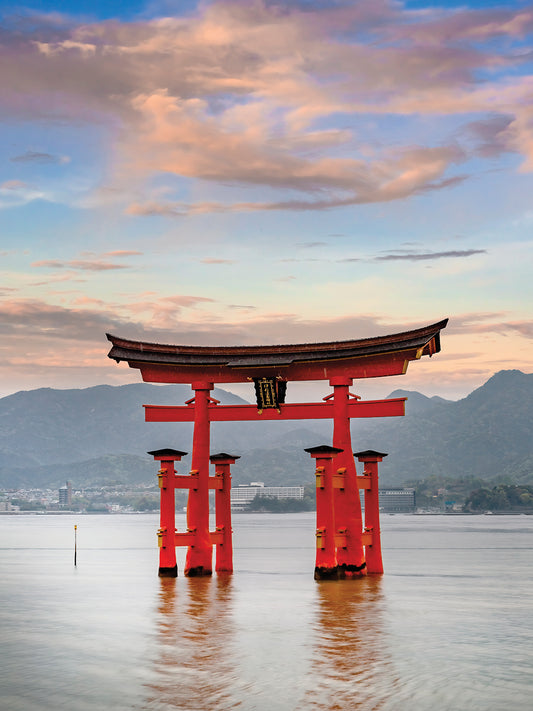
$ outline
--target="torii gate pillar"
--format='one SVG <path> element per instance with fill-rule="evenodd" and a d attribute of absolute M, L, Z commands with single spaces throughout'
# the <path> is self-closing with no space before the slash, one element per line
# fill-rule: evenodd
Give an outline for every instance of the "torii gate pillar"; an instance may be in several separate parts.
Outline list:
<path fill-rule="evenodd" d="M 324 445 L 304 449 L 316 460 L 316 556 L 314 578 L 318 580 L 339 579 L 338 554 L 336 548 L 336 528 L 333 477 L 333 466 L 332 459 L 342 453 L 342 449 Z"/>
<path fill-rule="evenodd" d="M 192 469 L 191 473 L 198 477 L 197 488 L 190 488 L 187 509 L 187 530 L 195 532 L 195 543 L 188 548 L 185 565 L 185 575 L 190 577 L 197 576 L 208 576 L 212 574 L 212 547 L 209 530 L 209 461 L 210 439 L 210 422 L 208 409 L 210 401 L 210 393 L 214 383 L 205 381 L 192 382 L 192 388 L 195 392 L 194 401 L 194 425 L 193 436 Z"/>
<path fill-rule="evenodd" d="M 372 543 L 366 546 L 366 556 L 367 572 L 370 574 L 381 574 L 384 572 L 382 559 L 380 526 L 379 503 L 378 462 L 382 461 L 384 457 L 389 456 L 385 453 L 381 453 L 373 450 L 368 450 L 355 453 L 358 461 L 364 463 L 363 477 L 369 477 L 370 481 L 370 486 L 364 488 L 365 506 L 365 532 L 370 532 Z"/>
<path fill-rule="evenodd" d="M 160 554 L 159 577 L 177 577 L 177 567 L 175 545 L 175 503 L 176 471 L 174 467 L 174 462 L 179 460 L 188 453 L 168 448 L 148 452 L 157 461 L 161 461 L 161 467 L 158 473 L 158 480 L 160 491 L 160 527 L 158 533 L 158 539 Z"/>
<path fill-rule="evenodd" d="M 337 533 L 345 536 L 346 545 L 337 549 L 337 562 L 340 577 L 359 577 L 366 573 L 365 557 L 361 535 L 362 529 L 362 516 L 355 464 L 352 449 L 349 411 L 348 410 L 350 399 L 359 399 L 349 393 L 349 388 L 353 382 L 353 378 L 341 377 L 330 378 L 330 385 L 334 388 L 333 399 L 334 408 L 333 415 L 333 447 L 340 449 L 335 462 L 337 469 L 344 470 L 344 487 L 335 489 L 335 522 Z"/>
<path fill-rule="evenodd" d="M 216 572 L 233 572 L 232 530 L 231 515 L 231 477 L 230 466 L 240 457 L 223 453 L 211 455 L 210 460 L 215 466 L 215 477 L 221 479 L 221 488 L 215 489 L 216 530 L 221 536 L 221 540 L 216 543 L 216 563 L 215 568 Z"/>

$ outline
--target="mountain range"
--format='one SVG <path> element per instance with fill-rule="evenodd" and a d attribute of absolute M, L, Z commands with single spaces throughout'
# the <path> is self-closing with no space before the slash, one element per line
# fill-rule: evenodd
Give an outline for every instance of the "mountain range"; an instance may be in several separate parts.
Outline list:
<path fill-rule="evenodd" d="M 55 487 L 69 480 L 78 487 L 111 482 L 138 483 L 154 481 L 157 467 L 146 451 L 168 446 L 191 452 L 192 424 L 145 423 L 142 404 L 181 404 L 192 396 L 189 386 L 136 383 L 122 386 L 103 385 L 79 390 L 40 389 L 20 392 L 0 399 L 0 486 L 9 489 L 28 487 Z M 513 483 L 533 484 L 533 375 L 514 370 L 502 370 L 464 399 L 452 401 L 397 389 L 388 397 L 408 397 L 405 417 L 352 420 L 353 450 L 375 449 L 389 454 L 380 466 L 380 480 L 383 485 L 396 485 L 433 476 L 459 478 L 470 476 Z M 212 425 L 212 452 L 226 451 L 241 457 L 232 468 L 234 484 L 263 480 L 267 485 L 311 483 L 315 467 L 303 448 L 331 442 L 332 425 L 326 420 L 298 422 L 216 423 Z M 243 404 L 244 400 L 224 390 L 214 389 L 213 396 L 224 404 Z M 190 465 L 190 454 L 178 467 L 183 474 Z"/>

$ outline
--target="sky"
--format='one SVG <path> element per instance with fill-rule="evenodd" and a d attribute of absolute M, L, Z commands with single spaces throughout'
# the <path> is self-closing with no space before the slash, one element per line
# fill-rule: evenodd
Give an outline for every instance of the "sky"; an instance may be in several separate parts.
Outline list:
<path fill-rule="evenodd" d="M 357 382 L 353 389 L 365 397 L 383 397 L 398 388 L 454 399 L 462 398 L 502 368 L 532 372 L 533 316 L 533 2 L 362 0 L 271 2 L 267 0 L 160 1 L 30 0 L 23 4 L 1 1 L 0 106 L 0 396 L 40 387 L 71 388 L 139 382 L 139 373 L 108 359 L 106 333 L 147 341 L 188 344 L 274 344 L 356 339 L 408 330 L 449 318 L 440 354 L 411 363 L 405 376 Z M 294 386 L 293 399 L 315 397 L 329 386 Z"/>

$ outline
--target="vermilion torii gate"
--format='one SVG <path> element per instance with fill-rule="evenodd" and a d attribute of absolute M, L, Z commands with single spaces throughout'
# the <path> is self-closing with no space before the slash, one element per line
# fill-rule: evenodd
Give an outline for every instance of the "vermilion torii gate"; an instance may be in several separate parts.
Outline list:
<path fill-rule="evenodd" d="M 375 452 L 356 453 L 366 467 L 362 477 L 357 477 L 350 431 L 350 418 L 396 416 L 405 415 L 405 398 L 363 401 L 348 391 L 355 379 L 399 375 L 406 372 L 409 362 L 440 351 L 440 331 L 448 325 L 446 319 L 430 326 L 386 336 L 346 341 L 308 344 L 263 346 L 196 346 L 168 345 L 128 340 L 107 334 L 112 346 L 108 357 L 140 370 L 144 381 L 163 383 L 189 383 L 195 395 L 183 406 L 165 406 L 145 405 L 145 420 L 152 422 L 193 422 L 192 470 L 189 477 L 177 477 L 172 464 L 185 453 L 175 450 L 159 450 L 151 454 L 164 465 L 160 473 L 172 495 L 162 495 L 160 542 L 160 575 L 177 575 L 175 545 L 188 545 L 185 567 L 185 575 L 212 575 L 212 546 L 217 543 L 217 562 L 219 547 L 224 561 L 217 569 L 232 570 L 229 511 L 214 533 L 209 531 L 209 488 L 229 492 L 229 464 L 237 458 L 224 453 L 210 457 L 221 477 L 226 465 L 227 482 L 209 476 L 211 422 L 310 419 L 333 418 L 333 446 L 307 449 L 317 462 L 317 487 L 327 493 L 317 497 L 317 517 L 325 515 L 330 537 L 317 530 L 317 547 L 324 551 L 327 546 L 335 548 L 325 565 L 317 565 L 315 577 L 332 577 L 349 577 L 382 572 L 380 551 L 377 494 L 377 463 L 385 455 Z M 215 383 L 233 383 L 254 382 L 258 405 L 222 405 L 209 395 Z M 334 390 L 320 402 L 285 404 L 285 393 L 288 381 L 314 381 L 326 380 Z M 186 535 L 175 533 L 173 511 L 174 487 L 189 488 Z M 371 490 L 368 502 L 373 512 L 372 525 L 363 528 L 359 488 Z M 228 493 L 222 505 L 228 508 Z M 336 473 L 330 465 L 334 456 Z"/>

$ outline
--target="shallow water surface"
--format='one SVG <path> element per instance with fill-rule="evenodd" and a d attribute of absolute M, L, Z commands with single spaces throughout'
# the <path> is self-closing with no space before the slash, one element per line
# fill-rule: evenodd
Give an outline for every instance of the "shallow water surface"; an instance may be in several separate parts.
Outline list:
<path fill-rule="evenodd" d="M 532 609 L 533 516 L 383 516 L 382 529 L 385 575 L 349 581 L 314 582 L 314 513 L 295 514 L 243 514 L 233 516 L 235 574 L 189 579 L 182 576 L 185 551 L 179 548 L 178 579 L 158 579 L 157 515 L 63 516 L 0 516 L 0 607 L 2 616 L 0 706 L 10 711 L 67 709 L 71 711 L 134 710 L 290 710 L 477 711 L 530 710 L 533 687 L 532 666 L 533 616 Z M 78 525 L 77 567 L 73 566 L 74 524 Z M 178 530 L 185 530 L 184 517 L 178 517 Z"/>

